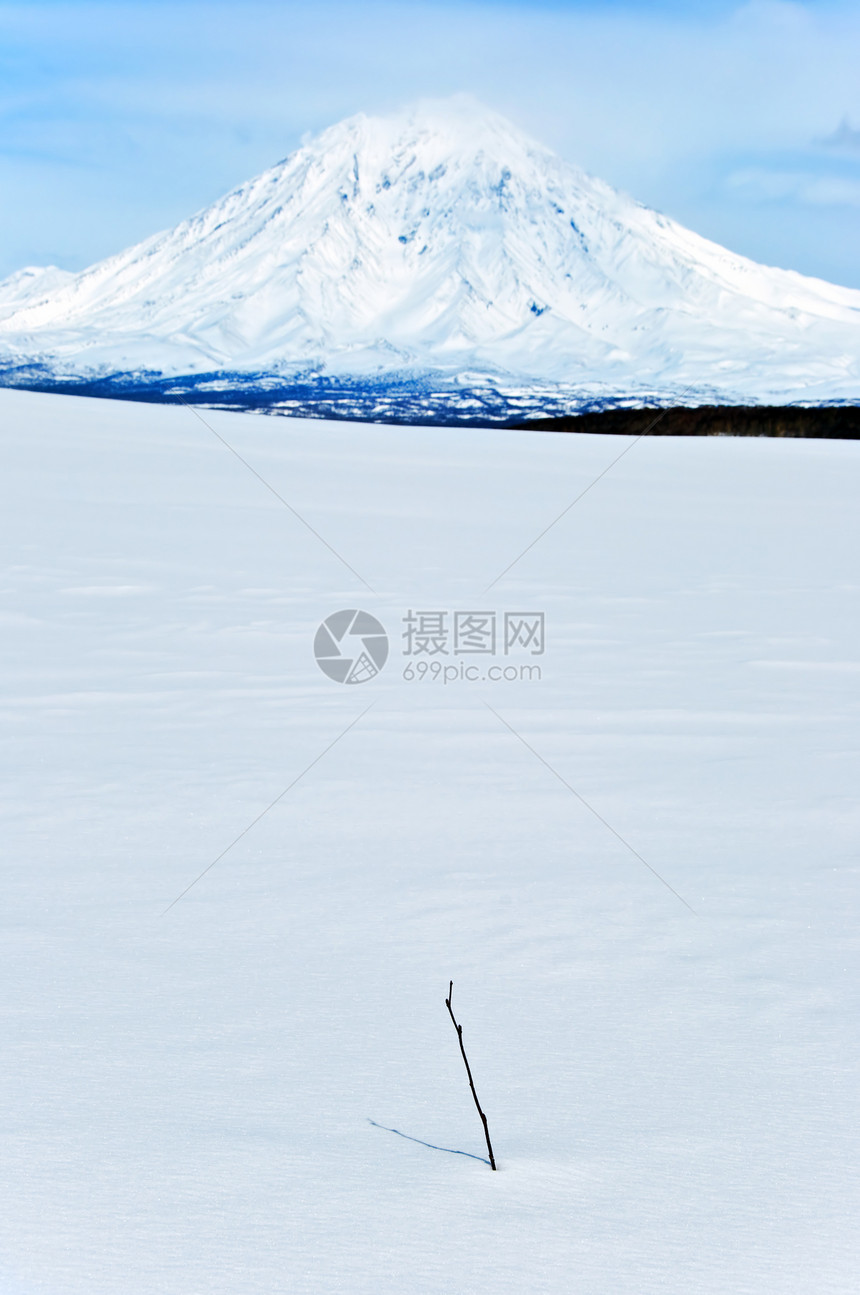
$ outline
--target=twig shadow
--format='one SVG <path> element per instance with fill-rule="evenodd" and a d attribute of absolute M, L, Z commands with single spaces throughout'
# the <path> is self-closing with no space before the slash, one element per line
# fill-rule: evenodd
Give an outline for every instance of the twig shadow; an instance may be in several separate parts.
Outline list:
<path fill-rule="evenodd" d="M 477 1160 L 489 1166 L 491 1162 L 487 1158 L 460 1150 L 441 1147 L 403 1133 L 397 1129 L 382 1125 L 368 1118 L 368 1122 L 374 1127 L 388 1131 L 408 1140 L 415 1142 L 423 1146 L 450 1154 L 456 1154 Z"/>

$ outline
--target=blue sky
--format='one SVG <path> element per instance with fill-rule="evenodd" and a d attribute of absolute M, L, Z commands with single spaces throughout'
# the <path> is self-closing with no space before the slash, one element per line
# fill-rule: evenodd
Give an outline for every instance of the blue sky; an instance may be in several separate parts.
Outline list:
<path fill-rule="evenodd" d="M 56 263 L 75 270 L 177 221 L 291 151 L 305 135 L 355 111 L 384 111 L 418 97 L 470 91 L 568 158 L 721 243 L 760 260 L 860 287 L 860 6 L 854 3 L 788 3 L 782 0 L 623 3 L 619 0 L 487 0 L 348 3 L 333 1 L 231 4 L 199 0 L 30 3 L 0 5 L 0 275 L 28 264 Z"/>

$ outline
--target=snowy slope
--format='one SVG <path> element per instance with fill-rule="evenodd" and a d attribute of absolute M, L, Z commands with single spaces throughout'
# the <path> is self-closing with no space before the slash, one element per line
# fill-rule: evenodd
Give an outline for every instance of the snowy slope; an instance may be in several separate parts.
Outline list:
<path fill-rule="evenodd" d="M 63 287 L 74 279 L 74 275 L 55 266 L 41 267 L 30 266 L 14 273 L 0 283 L 0 320 L 24 307 L 29 308 L 38 301 L 47 300 L 50 294 Z"/>
<path fill-rule="evenodd" d="M 290 423 L 214 412 L 205 417 L 375 589 L 373 595 L 185 409 L 0 391 L 3 632 L 0 638 L 0 811 L 3 829 L 0 1291 L 32 1295 L 853 1295 L 860 1266 L 858 781 L 860 777 L 857 444 L 851 442 L 644 439 L 487 595 L 483 589 L 613 459 L 620 446 L 603 438 Z M 407 607 L 547 610 L 543 680 L 520 684 L 407 683 L 398 646 L 378 679 L 351 689 L 330 682 L 312 660 L 315 629 L 330 612 L 360 605 L 395 634 Z M 483 1139 L 443 1000 L 450 979 L 501 1170 L 482 1165 Z M 488 702 L 695 907 L 694 917 L 483 705 Z M 164 908 L 374 701 L 373 707 L 167 915 Z"/>
<path fill-rule="evenodd" d="M 121 372 L 370 375 L 403 372 L 493 376 L 504 384 L 543 382 L 616 398 L 651 390 L 670 396 L 692 384 L 696 395 L 733 400 L 856 399 L 860 390 L 860 293 L 751 262 L 726 251 L 565 163 L 491 112 L 460 98 L 386 118 L 354 117 L 332 128 L 191 219 L 61 283 L 34 280 L 24 301 L 19 282 L 0 285 L 0 351 L 8 364 L 38 360 L 54 371 L 107 374 Z"/>

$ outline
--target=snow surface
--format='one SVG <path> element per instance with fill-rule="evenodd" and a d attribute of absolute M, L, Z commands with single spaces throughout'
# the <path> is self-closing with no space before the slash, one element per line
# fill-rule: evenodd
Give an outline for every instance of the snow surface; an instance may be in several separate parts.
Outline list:
<path fill-rule="evenodd" d="M 621 450 L 619 438 L 350 426 L 206 413 L 207 420 L 378 592 L 372 595 L 188 410 L 2 391 L 4 853 L 0 1289 L 20 1295 L 342 1295 L 551 1295 L 805 1295 L 858 1288 L 858 705 L 857 444 L 845 442 L 669 438 L 640 441 L 489 594 L 485 587 Z M 329 612 L 356 605 L 374 613 L 395 636 L 407 608 L 546 609 L 549 630 L 541 683 L 415 686 L 401 679 L 398 647 L 378 680 L 350 689 L 328 681 L 312 661 L 313 632 Z M 501 1170 L 489 1171 L 444 998 L 449 978 Z M 697 910 L 694 916 L 495 719 L 486 700 Z M 164 917 L 164 908 L 373 701 L 373 709 Z"/>
<path fill-rule="evenodd" d="M 754 263 L 712 243 L 566 163 L 479 104 L 458 98 L 379 119 L 359 115 L 331 127 L 280 163 L 177 226 L 65 280 L 0 283 L 0 353 L 7 368 L 40 364 L 56 375 L 318 374 L 363 377 L 387 373 L 473 374 L 516 385 L 524 380 L 560 383 L 575 402 L 636 398 L 774 402 L 856 401 L 860 392 L 860 292 Z"/>
<path fill-rule="evenodd" d="M 12 274 L 0 283 L 0 318 L 14 312 L 21 306 L 29 306 L 46 294 L 69 283 L 75 276 L 71 273 L 55 266 L 39 267 L 28 266 Z"/>

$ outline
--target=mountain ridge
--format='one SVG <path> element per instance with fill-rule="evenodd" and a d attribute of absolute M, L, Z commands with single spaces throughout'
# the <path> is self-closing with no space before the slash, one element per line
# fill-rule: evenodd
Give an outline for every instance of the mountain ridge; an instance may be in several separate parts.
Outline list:
<path fill-rule="evenodd" d="M 501 411 L 514 396 L 539 413 L 550 393 L 562 412 L 634 402 L 746 403 L 851 402 L 860 394 L 860 292 L 753 262 L 729 252 L 558 158 L 494 113 L 460 97 L 381 118 L 361 114 L 338 123 L 191 218 L 75 275 L 32 267 L 0 283 L 0 382 L 10 385 L 106 383 L 117 395 L 169 387 L 174 377 L 196 400 L 206 383 L 254 396 L 254 408 L 276 387 L 270 407 L 293 413 L 314 394 L 291 401 L 285 391 L 333 382 L 355 390 L 345 417 L 374 404 L 367 384 L 445 388 L 428 410 L 456 409 L 485 389 Z"/>

